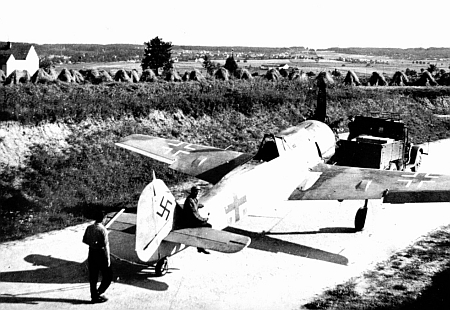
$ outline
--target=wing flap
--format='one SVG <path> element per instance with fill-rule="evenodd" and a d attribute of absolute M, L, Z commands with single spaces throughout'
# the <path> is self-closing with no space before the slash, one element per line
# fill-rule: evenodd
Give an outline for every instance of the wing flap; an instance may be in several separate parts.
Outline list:
<path fill-rule="evenodd" d="M 187 228 L 173 231 L 163 240 L 171 242 L 184 244 L 188 246 L 199 247 L 225 253 L 235 253 L 240 251 L 249 245 L 252 240 L 248 237 L 228 232 L 205 227 L 200 228 Z"/>

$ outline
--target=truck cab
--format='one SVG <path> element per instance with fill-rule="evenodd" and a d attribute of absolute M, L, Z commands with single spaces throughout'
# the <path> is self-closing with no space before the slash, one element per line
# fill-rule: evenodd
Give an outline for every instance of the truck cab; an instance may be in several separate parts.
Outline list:
<path fill-rule="evenodd" d="M 392 113 L 389 117 L 356 116 L 349 124 L 349 134 L 347 139 L 342 139 L 337 142 L 337 148 L 336 153 L 332 160 L 334 164 L 357 167 L 387 170 L 417 171 L 420 166 L 423 149 L 419 146 L 412 145 L 409 141 L 408 130 L 403 121 Z"/>

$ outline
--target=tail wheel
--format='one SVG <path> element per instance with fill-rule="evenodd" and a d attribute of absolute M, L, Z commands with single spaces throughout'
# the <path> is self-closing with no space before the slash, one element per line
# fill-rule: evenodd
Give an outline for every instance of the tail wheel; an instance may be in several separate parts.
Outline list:
<path fill-rule="evenodd" d="M 368 201 L 366 198 L 364 206 L 359 209 L 358 210 L 356 214 L 354 223 L 355 225 L 355 231 L 362 231 L 364 228 L 367 215 L 368 207 L 367 208 L 368 202 Z"/>
<path fill-rule="evenodd" d="M 168 269 L 168 259 L 166 258 L 161 258 L 157 263 L 155 267 L 155 272 L 157 276 L 163 276 L 167 273 Z"/>

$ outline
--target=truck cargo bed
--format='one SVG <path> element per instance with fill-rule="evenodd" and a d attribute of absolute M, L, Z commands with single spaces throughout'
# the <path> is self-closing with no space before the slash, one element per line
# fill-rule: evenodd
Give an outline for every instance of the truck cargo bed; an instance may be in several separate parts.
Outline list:
<path fill-rule="evenodd" d="M 346 140 L 340 140 L 338 144 L 339 146 L 337 150 L 335 160 L 338 165 L 350 166 L 366 168 L 383 169 L 389 169 L 390 163 L 402 157 L 402 142 L 389 139 L 389 141 L 375 137 L 369 137 L 365 136 L 350 141 Z"/>

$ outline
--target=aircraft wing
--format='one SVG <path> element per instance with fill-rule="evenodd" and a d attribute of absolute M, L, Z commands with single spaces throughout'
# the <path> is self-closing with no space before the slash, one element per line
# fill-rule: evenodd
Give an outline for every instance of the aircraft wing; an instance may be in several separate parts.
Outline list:
<path fill-rule="evenodd" d="M 345 200 L 352 199 L 356 200 L 371 199 L 378 199 L 383 198 L 384 203 L 440 202 L 450 202 L 450 176 L 446 175 L 433 174 L 424 172 L 414 172 L 392 171 L 329 165 L 324 164 L 320 164 L 311 169 L 308 176 L 290 195 L 289 200 Z"/>
<path fill-rule="evenodd" d="M 234 151 L 188 143 L 175 140 L 161 138 L 138 134 L 134 134 L 124 138 L 116 144 L 121 147 L 138 153 L 168 164 L 171 169 L 187 174 L 214 184 L 218 182 L 221 178 L 236 167 L 251 159 L 252 155 Z"/>
<path fill-rule="evenodd" d="M 243 249 L 249 245 L 252 240 L 248 237 L 244 236 L 220 230 L 204 227 L 199 228 L 188 228 L 171 231 L 167 237 L 163 240 L 166 241 L 184 244 L 190 246 L 203 248 L 225 253 L 234 253 Z"/>

